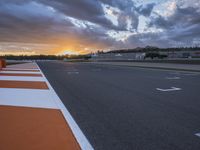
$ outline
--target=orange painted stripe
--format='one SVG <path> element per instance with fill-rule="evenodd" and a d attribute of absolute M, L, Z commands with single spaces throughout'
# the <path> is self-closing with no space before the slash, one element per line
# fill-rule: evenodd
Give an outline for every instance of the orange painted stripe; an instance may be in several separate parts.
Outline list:
<path fill-rule="evenodd" d="M 42 77 L 42 74 L 30 74 L 22 73 L 24 74 L 14 73 L 16 74 L 12 73 L 0 73 L 0 76 L 24 76 L 37 77 Z"/>
<path fill-rule="evenodd" d="M 21 64 L 10 65 L 6 68 L 14 68 L 21 69 L 19 68 L 28 69 L 38 69 L 37 65 L 36 65 L 32 63 L 23 63 Z"/>
<path fill-rule="evenodd" d="M 18 66 L 20 67 L 16 66 L 7 66 L 9 67 L 5 67 L 9 69 L 10 68 L 23 69 L 30 69 L 28 70 L 36 69 L 40 69 L 37 67 L 24 67 Z"/>
<path fill-rule="evenodd" d="M 25 107 L 0 106 L 0 118 L 1 122 L 0 125 L 0 134 L 1 132 L 0 141 L 0 149 L 3 150 L 80 150 L 80 147 L 73 135 L 69 126 L 65 120 L 60 110 L 52 109 L 29 108 Z"/>
<path fill-rule="evenodd" d="M 38 70 L 25 70 L 15 69 L 11 70 L 13 69 L 3 69 L 3 71 L 16 71 L 29 72 L 41 72 Z"/>
<path fill-rule="evenodd" d="M 0 80 L 0 88 L 19 88 L 34 89 L 48 89 L 48 87 L 46 83 L 45 82 L 33 81 L 8 81 Z"/>

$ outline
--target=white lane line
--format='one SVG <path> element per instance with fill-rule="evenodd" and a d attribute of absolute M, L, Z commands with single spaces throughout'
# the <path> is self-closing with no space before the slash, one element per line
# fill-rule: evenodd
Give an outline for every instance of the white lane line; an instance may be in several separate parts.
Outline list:
<path fill-rule="evenodd" d="M 173 87 L 169 88 L 171 89 L 166 89 L 156 88 L 156 90 L 164 92 L 177 91 L 183 90 L 181 88 Z"/>
<path fill-rule="evenodd" d="M 4 73 L 17 74 L 41 74 L 41 72 L 37 72 L 23 71 L 7 71 L 3 70 L 5 71 L 0 71 L 0 73 Z"/>
<path fill-rule="evenodd" d="M 41 70 L 40 68 L 40 70 L 45 78 L 45 79 L 50 91 L 52 92 L 52 97 L 53 97 L 55 102 L 56 102 L 60 109 L 63 114 L 64 117 L 71 129 L 82 150 L 94 150 L 94 149 L 91 144 L 90 144 L 88 140 L 81 130 L 76 122 L 73 118 L 70 113 L 60 99 L 56 93 L 53 88 L 50 84 L 45 76 Z M 39 69 L 39 66 L 38 67 Z"/>
<path fill-rule="evenodd" d="M 196 133 L 195 135 L 199 137 L 200 137 L 200 133 Z"/>
<path fill-rule="evenodd" d="M 181 75 L 188 76 L 196 76 L 200 75 L 200 74 L 196 73 L 185 73 Z"/>
<path fill-rule="evenodd" d="M 25 89 L 11 88 L 13 89 L 7 88 L 0 88 L 0 105 L 1 105 L 20 106 L 38 108 L 46 108 L 59 109 L 57 105 L 51 95 L 51 91 L 49 90 L 39 90 Z"/>
<path fill-rule="evenodd" d="M 166 77 L 166 79 L 171 80 L 178 80 L 182 78 L 178 77 Z"/>
<path fill-rule="evenodd" d="M 66 73 L 70 74 L 68 75 L 75 74 L 79 74 L 79 72 L 77 71 L 70 71 Z"/>
<path fill-rule="evenodd" d="M 172 72 L 169 74 L 176 75 L 189 76 L 196 76 L 200 75 L 199 73 L 189 72 L 190 73 L 184 72 Z"/>

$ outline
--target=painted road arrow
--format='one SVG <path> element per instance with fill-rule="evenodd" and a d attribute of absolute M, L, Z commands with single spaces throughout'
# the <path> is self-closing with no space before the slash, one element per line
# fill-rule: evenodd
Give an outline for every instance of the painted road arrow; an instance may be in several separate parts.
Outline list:
<path fill-rule="evenodd" d="M 167 89 L 155 88 L 159 91 L 166 92 L 172 91 L 176 91 L 183 90 L 181 88 L 173 87 L 169 88 L 171 89 Z"/>

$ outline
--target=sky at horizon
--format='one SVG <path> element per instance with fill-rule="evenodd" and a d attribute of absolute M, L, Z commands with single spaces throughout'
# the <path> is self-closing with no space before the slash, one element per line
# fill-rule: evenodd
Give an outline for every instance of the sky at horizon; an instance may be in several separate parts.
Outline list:
<path fill-rule="evenodd" d="M 150 46 L 164 47 L 200 46 L 200 0 L 112 0 L 0 0 L 0 55 L 9 54 L 19 55 L 52 54 L 58 55 L 67 54 L 81 54 L 93 52 L 100 50 L 104 50 L 123 49 Z"/>

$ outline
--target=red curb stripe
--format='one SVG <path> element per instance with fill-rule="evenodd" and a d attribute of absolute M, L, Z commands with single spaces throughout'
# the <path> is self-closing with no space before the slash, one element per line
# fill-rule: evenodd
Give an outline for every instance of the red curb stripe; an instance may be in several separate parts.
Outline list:
<path fill-rule="evenodd" d="M 80 150 L 80 147 L 77 142 L 72 133 L 70 128 L 64 118 L 60 110 L 54 109 L 43 109 L 23 107 L 0 106 L 0 121 L 1 119 L 0 128 L 0 134 L 1 132 L 0 141 L 0 149 L 3 150 Z"/>
<path fill-rule="evenodd" d="M 33 89 L 48 89 L 48 87 L 46 83 L 46 82 L 30 81 L 8 81 L 0 80 L 0 88 L 18 88 Z"/>
<path fill-rule="evenodd" d="M 42 77 L 42 74 L 30 74 L 22 73 L 24 74 L 16 73 L 0 73 L 0 76 L 24 76 L 37 77 Z"/>

